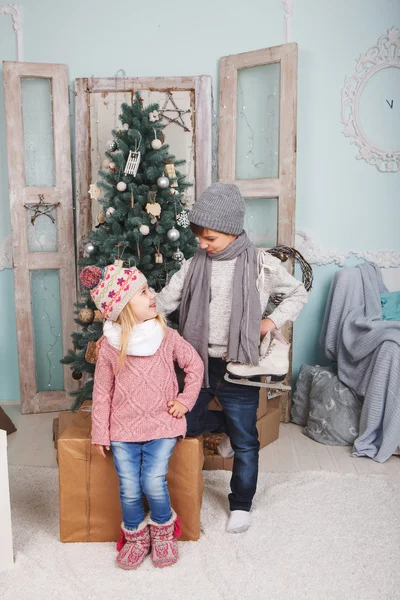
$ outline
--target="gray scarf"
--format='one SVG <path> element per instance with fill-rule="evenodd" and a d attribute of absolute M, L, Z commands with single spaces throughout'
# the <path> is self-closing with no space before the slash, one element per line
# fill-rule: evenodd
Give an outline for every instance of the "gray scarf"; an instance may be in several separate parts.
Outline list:
<path fill-rule="evenodd" d="M 237 258 L 234 277 L 232 305 L 226 361 L 232 361 L 251 364 L 259 364 L 259 351 L 261 312 L 260 296 L 256 284 L 258 273 L 257 261 L 259 252 L 244 231 L 223 251 L 209 256 L 205 250 L 199 250 L 193 258 L 185 280 L 180 308 L 180 331 L 182 335 L 198 352 L 204 363 L 204 387 L 209 387 L 208 368 L 209 310 L 211 287 L 211 260 L 230 260 Z"/>

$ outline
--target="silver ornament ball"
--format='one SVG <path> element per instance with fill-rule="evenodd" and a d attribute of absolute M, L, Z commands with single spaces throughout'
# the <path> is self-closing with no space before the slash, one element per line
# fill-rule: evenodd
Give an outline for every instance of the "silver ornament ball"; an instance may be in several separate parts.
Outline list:
<path fill-rule="evenodd" d="M 174 242 L 178 240 L 180 236 L 180 234 L 178 230 L 174 227 L 168 231 L 167 234 L 169 241 Z"/>
<path fill-rule="evenodd" d="M 123 126 L 124 130 L 127 130 L 125 131 L 129 130 L 129 124 L 127 123 L 126 122 Z"/>
<path fill-rule="evenodd" d="M 97 249 L 95 245 L 91 242 L 87 242 L 84 247 L 84 251 L 86 254 L 91 255 L 95 253 Z"/>
<path fill-rule="evenodd" d="M 117 144 L 115 140 L 109 140 L 106 145 L 107 150 L 111 152 L 114 152 L 117 148 Z"/>
<path fill-rule="evenodd" d="M 169 187 L 169 180 L 167 177 L 163 176 L 162 176 L 157 179 L 157 184 L 159 188 L 164 189 L 165 189 Z"/>
<path fill-rule="evenodd" d="M 116 188 L 117 186 L 118 191 L 123 192 L 126 190 L 127 186 L 125 182 L 121 181 L 117 184 Z"/>
<path fill-rule="evenodd" d="M 180 250 L 176 250 L 172 255 L 173 260 L 180 262 L 184 259 L 184 255 L 182 251 Z"/>
<path fill-rule="evenodd" d="M 158 150 L 162 147 L 162 143 L 161 140 L 157 139 L 154 139 L 151 143 L 151 145 L 154 150 Z"/>

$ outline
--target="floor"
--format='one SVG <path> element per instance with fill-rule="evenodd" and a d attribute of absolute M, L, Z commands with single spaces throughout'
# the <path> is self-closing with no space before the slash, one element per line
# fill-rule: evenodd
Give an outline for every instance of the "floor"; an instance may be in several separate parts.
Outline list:
<path fill-rule="evenodd" d="M 368 458 L 352 458 L 350 452 L 350 447 L 326 446 L 313 441 L 302 433 L 302 427 L 292 424 L 281 424 L 280 431 L 280 436 L 278 440 L 260 451 L 260 470 L 264 472 L 296 472 L 310 470 L 323 470 L 361 474 L 382 473 L 386 474 L 394 481 L 400 484 L 400 457 L 394 456 L 384 464 L 380 464 Z M 20 415 L 19 406 L 6 405 L 2 407 L 16 425 L 18 431 L 8 436 L 8 456 L 9 464 L 16 465 L 28 465 L 56 467 L 55 453 L 52 438 L 52 423 L 59 413 L 50 413 L 31 415 Z"/>

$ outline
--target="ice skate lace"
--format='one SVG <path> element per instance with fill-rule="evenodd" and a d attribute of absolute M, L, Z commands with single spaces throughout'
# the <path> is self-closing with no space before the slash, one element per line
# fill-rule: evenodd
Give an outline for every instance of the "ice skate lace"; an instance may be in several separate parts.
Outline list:
<path fill-rule="evenodd" d="M 259 290 L 264 288 L 265 278 L 265 269 L 267 269 L 271 272 L 275 272 L 277 268 L 277 260 L 279 259 L 274 259 L 271 255 L 264 251 L 260 251 L 258 255 L 258 268 L 259 274 L 257 280 L 257 289 Z"/>
<path fill-rule="evenodd" d="M 275 346 L 276 345 L 275 342 L 272 342 L 268 348 L 266 353 L 265 355 L 266 357 L 269 356 L 272 350 Z"/>

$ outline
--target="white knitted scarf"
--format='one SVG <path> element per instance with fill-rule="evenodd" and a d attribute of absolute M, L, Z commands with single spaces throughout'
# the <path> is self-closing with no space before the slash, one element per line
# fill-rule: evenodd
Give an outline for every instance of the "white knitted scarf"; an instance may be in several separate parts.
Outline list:
<path fill-rule="evenodd" d="M 164 333 L 160 324 L 156 319 L 150 319 L 132 328 L 127 350 L 127 355 L 142 356 L 151 356 L 156 353 L 162 342 Z M 109 320 L 105 320 L 103 332 L 110 345 L 120 351 L 121 349 L 121 326 L 118 324 Z"/>

